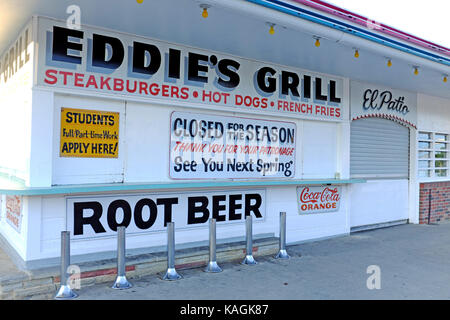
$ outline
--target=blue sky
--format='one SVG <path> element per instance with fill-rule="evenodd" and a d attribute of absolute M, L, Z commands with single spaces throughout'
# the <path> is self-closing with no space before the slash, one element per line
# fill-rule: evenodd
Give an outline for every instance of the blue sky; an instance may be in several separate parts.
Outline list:
<path fill-rule="evenodd" d="M 340 7 L 367 17 L 378 22 L 385 24 L 411 34 L 436 43 L 445 47 L 450 48 L 450 22 L 448 18 L 450 11 L 450 0 L 375 0 L 371 1 L 365 0 L 324 0 Z"/>

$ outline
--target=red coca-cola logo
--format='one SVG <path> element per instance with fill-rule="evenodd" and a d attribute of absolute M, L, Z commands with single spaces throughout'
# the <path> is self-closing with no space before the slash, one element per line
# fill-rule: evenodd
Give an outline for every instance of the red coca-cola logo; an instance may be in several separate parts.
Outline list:
<path fill-rule="evenodd" d="M 6 200 L 6 208 L 8 211 L 17 215 L 20 215 L 21 208 L 20 199 L 19 197 L 15 196 L 11 197 L 7 197 Z"/>
<path fill-rule="evenodd" d="M 337 202 L 340 200 L 340 196 L 339 192 L 337 188 L 330 188 L 326 187 L 321 191 L 316 191 L 311 192 L 309 187 L 305 187 L 302 191 L 300 195 L 300 200 L 302 203 L 306 203 L 329 202 Z"/>

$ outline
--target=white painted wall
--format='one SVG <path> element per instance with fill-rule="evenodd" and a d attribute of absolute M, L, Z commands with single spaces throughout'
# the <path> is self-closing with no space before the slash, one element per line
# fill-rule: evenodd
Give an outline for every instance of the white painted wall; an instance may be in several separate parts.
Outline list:
<path fill-rule="evenodd" d="M 32 40 L 32 23 L 30 22 L 19 34 L 16 40 L 0 58 L 0 185 L 11 189 L 18 185 L 31 186 L 31 148 L 32 142 L 33 130 L 39 127 L 32 123 L 33 77 L 33 64 L 35 44 Z M 27 260 L 27 242 L 30 238 L 29 232 L 30 228 L 29 211 L 33 206 L 32 201 L 26 198 L 22 199 L 22 208 L 21 227 L 19 231 L 10 226 L 6 220 L 4 195 L 0 195 L 3 200 L 1 204 L 0 234 L 8 241 L 10 245 L 22 259 Z"/>
<path fill-rule="evenodd" d="M 407 179 L 402 180 L 369 180 L 364 184 L 355 184 L 350 186 L 351 205 L 349 218 L 351 227 L 375 224 L 400 220 L 408 219 L 409 215 L 408 206 L 408 202 L 409 184 Z"/>
<path fill-rule="evenodd" d="M 418 131 L 429 131 L 446 133 L 450 133 L 450 100 L 432 96 L 427 95 L 419 93 L 418 96 Z"/>
<path fill-rule="evenodd" d="M 347 215 L 349 209 L 348 202 L 347 187 L 342 188 L 343 194 L 339 212 L 299 216 L 296 200 L 296 187 L 272 187 L 266 188 L 266 217 L 264 222 L 254 223 L 253 230 L 254 235 L 274 233 L 275 237 L 279 235 L 279 211 L 287 211 L 287 242 L 291 243 L 343 234 L 347 234 L 349 230 Z M 34 244 L 30 243 L 27 258 L 29 260 L 35 260 L 60 257 L 60 232 L 66 229 L 66 200 L 62 195 L 55 197 L 35 197 L 36 201 L 41 202 L 41 209 L 36 207 L 33 214 L 41 220 L 36 222 L 36 226 L 40 225 L 42 227 L 29 230 L 30 237 L 36 240 Z M 71 245 L 71 251 L 73 255 L 80 255 L 112 251 L 116 250 L 117 240 L 115 236 L 111 236 L 92 240 L 72 240 Z M 151 232 L 139 234 L 127 235 L 127 248 L 132 249 L 150 247 L 166 246 L 167 237 L 166 232 Z M 177 230 L 176 241 L 177 245 L 208 240 L 208 223 L 192 229 Z M 245 237 L 245 222 L 228 224 L 217 223 L 217 240 L 241 237 Z M 180 190 L 179 192 L 193 192 Z"/>
<path fill-rule="evenodd" d="M 125 102 L 114 100 L 99 99 L 75 96 L 63 95 L 57 94 L 54 100 L 53 125 L 53 174 L 52 185 L 71 184 L 96 183 L 106 183 L 123 182 L 124 163 L 126 155 L 125 146 L 126 139 L 125 134 L 126 123 Z M 119 135 L 119 155 L 117 159 L 89 158 L 78 158 L 60 157 L 60 146 L 61 108 L 68 108 L 94 110 L 104 111 L 119 112 L 120 116 Z M 134 152 L 140 152 L 140 148 L 137 148 Z"/>
<path fill-rule="evenodd" d="M 260 115 L 253 116 L 236 113 L 189 109 L 181 107 L 132 102 L 124 103 L 109 99 L 98 99 L 68 95 L 56 95 L 54 104 L 53 159 L 53 184 L 101 183 L 124 182 L 159 182 L 170 181 L 169 174 L 170 114 L 174 111 L 187 111 L 208 114 L 231 116 L 244 116 L 250 118 L 273 120 L 286 120 L 286 118 L 277 118 Z M 119 159 L 97 159 L 63 158 L 59 156 L 61 109 L 63 107 L 120 112 Z M 334 178 L 337 171 L 342 170 L 342 162 L 338 163 L 338 159 L 342 153 L 341 147 L 345 148 L 345 140 L 348 135 L 348 127 L 343 123 L 298 120 L 289 118 L 289 121 L 295 122 L 297 126 L 297 137 L 296 170 L 295 179 L 325 179 Z"/>
<path fill-rule="evenodd" d="M 70 184 L 93 182 L 112 182 L 123 176 L 123 182 L 156 182 L 171 181 L 168 174 L 169 168 L 170 114 L 174 111 L 187 111 L 185 107 L 180 107 L 131 102 L 64 95 L 56 95 L 54 99 L 53 122 L 53 150 L 52 155 L 53 183 Z M 121 112 L 119 159 L 91 159 L 59 158 L 60 112 L 61 107 L 79 108 Z M 319 179 L 334 178 L 335 172 L 341 170 L 348 175 L 349 124 L 289 119 L 297 124 L 297 132 L 296 179 Z M 287 211 L 288 234 L 287 239 L 289 243 L 349 233 L 348 214 L 349 209 L 348 188 L 342 187 L 343 194 L 339 212 L 302 216 L 298 215 L 296 187 L 266 187 L 266 221 L 254 224 L 254 235 L 272 233 L 278 236 L 279 228 L 279 211 Z M 67 228 L 66 213 L 66 201 L 64 196 L 38 197 L 41 201 L 41 208 L 36 207 L 32 214 L 40 221 L 35 223 L 41 227 L 30 231 L 30 236 L 35 242 L 27 257 L 28 261 L 58 257 L 60 253 L 60 232 Z M 73 241 L 71 245 L 72 255 L 78 255 L 116 250 L 116 237 L 107 237 L 102 239 Z M 131 249 L 136 248 L 162 246 L 166 245 L 166 232 L 129 235 L 126 246 Z M 208 240 L 208 226 L 206 224 L 194 230 L 178 230 L 176 237 L 177 244 Z M 218 225 L 217 238 L 222 239 L 245 236 L 244 224 Z M 205 110 L 187 109 L 193 112 L 232 116 L 242 116 L 242 114 Z M 262 119 L 287 120 L 258 115 L 253 117 Z M 181 190 L 178 192 L 189 192 L 193 190 Z M 252 114 L 243 116 L 251 118 Z"/>
<path fill-rule="evenodd" d="M 30 128 L 31 134 L 30 162 L 29 165 L 29 187 L 47 187 L 52 185 L 53 165 L 53 154 L 54 148 L 53 144 L 54 118 L 54 93 L 50 91 L 45 91 L 37 89 L 33 89 L 32 94 L 33 103 Z"/>
<path fill-rule="evenodd" d="M 96 183 L 170 182 L 169 176 L 170 114 L 174 111 L 185 111 L 228 116 L 239 116 L 269 120 L 296 122 L 297 134 L 295 179 L 333 179 L 338 171 L 342 178 L 349 178 L 349 79 L 344 79 L 343 122 L 308 121 L 245 111 L 241 113 L 172 105 L 125 100 L 121 97 L 107 97 L 99 95 L 86 95 L 35 88 L 24 94 L 22 87 L 10 96 L 8 101 L 14 101 L 14 108 L 1 108 L 0 124 L 0 137 L 10 137 L 12 132 L 19 133 L 22 140 L 13 141 L 0 141 L 0 149 L 13 151 L 10 158 L 0 157 L 0 166 L 8 166 L 22 174 L 30 187 L 47 187 L 53 185 Z M 20 235 L 0 218 L 0 231 L 13 246 L 23 260 L 27 262 L 60 257 L 60 232 L 67 229 L 66 196 L 24 197 L 22 231 Z M 291 243 L 349 233 L 349 187 L 343 187 L 339 212 L 300 216 L 298 212 L 296 186 L 266 188 L 266 221 L 254 225 L 254 235 L 272 233 L 277 236 L 279 232 L 279 211 L 286 211 L 288 228 L 287 241 Z M 59 157 L 61 112 L 62 107 L 120 112 L 119 159 L 71 158 Z M 71 245 L 72 255 L 95 254 L 116 249 L 116 237 L 73 241 Z M 127 240 L 127 249 L 166 246 L 166 232 L 145 234 L 130 235 Z M 176 236 L 177 244 L 208 240 L 208 227 L 206 223 L 195 230 L 179 230 Z M 218 224 L 217 234 L 218 240 L 245 236 L 245 228 L 243 224 Z M 193 190 L 179 190 L 179 192 L 190 192 Z M 4 105 L 4 100 L 0 100 L 0 107 Z"/>
<path fill-rule="evenodd" d="M 410 154 L 409 183 L 409 197 L 408 201 L 409 213 L 409 223 L 418 224 L 419 222 L 419 196 L 420 190 L 417 175 L 418 177 L 418 153 L 417 155 L 418 144 L 417 140 L 418 134 L 418 130 L 410 129 Z"/>
<path fill-rule="evenodd" d="M 296 179 L 317 179 L 334 178 L 337 172 L 343 179 L 349 177 L 349 145 L 350 141 L 349 106 L 349 79 L 344 80 L 343 123 L 298 120 L 287 118 L 230 112 L 224 112 L 155 104 L 101 97 L 71 95 L 36 89 L 32 90 L 27 78 L 34 70 L 23 68 L 25 75 L 17 74 L 19 80 L 10 81 L 12 87 L 2 87 L 0 94 L 0 136 L 10 138 L 0 140 L 0 149 L 8 152 L 0 155 L 0 169 L 23 178 L 29 186 L 37 187 L 59 184 L 130 182 L 168 182 L 170 112 L 175 111 L 185 111 L 254 118 L 295 121 L 297 129 Z M 266 187 L 266 221 L 254 226 L 254 234 L 270 233 L 279 234 L 279 211 L 287 211 L 288 228 L 287 241 L 290 243 L 348 233 L 351 226 L 372 223 L 378 223 L 408 218 L 408 193 L 417 193 L 406 180 L 372 180 L 365 184 L 358 184 L 342 188 L 343 195 L 339 212 L 302 216 L 298 215 L 296 187 Z M 95 159 L 59 158 L 60 114 L 62 107 L 120 112 L 120 142 L 118 159 Z M 0 231 L 24 260 L 30 261 L 47 258 L 60 257 L 60 231 L 67 229 L 65 196 L 44 197 L 24 198 L 22 234 L 18 233 L 5 223 L 4 216 L 0 220 Z M 418 94 L 419 130 L 442 131 L 446 127 L 450 132 L 450 115 L 449 100 Z M 116 238 L 74 241 L 71 252 L 75 255 L 115 250 Z M 166 245 L 166 233 L 159 233 L 130 236 L 127 243 L 128 248 L 135 248 Z M 188 230 L 179 231 L 176 238 L 178 244 L 196 241 L 205 241 L 209 238 L 206 224 L 195 232 Z M 218 225 L 217 235 L 219 239 L 244 236 L 244 224 L 238 225 Z M 410 149 L 415 152 L 415 145 Z"/>
<path fill-rule="evenodd" d="M 337 144 L 339 136 L 338 133 L 338 125 L 331 123 L 304 121 L 302 140 L 302 155 L 303 165 L 302 178 L 307 179 L 333 179 L 337 170 L 337 161 L 338 153 Z"/>
<path fill-rule="evenodd" d="M 33 74 L 34 43 L 31 40 L 31 23 L 18 35 L 24 44 L 24 33 L 27 29 L 29 40 L 26 53 L 24 46 L 19 56 L 12 64 L 8 55 L 18 49 L 15 41 L 5 54 L 0 56 L 1 65 L 0 72 L 0 170 L 0 174 L 4 174 L 16 177 L 22 180 L 24 184 L 29 185 L 29 171 L 31 140 L 31 117 Z M 28 63 L 25 57 L 26 54 L 28 57 Z M 23 64 L 22 68 L 19 64 Z"/>
<path fill-rule="evenodd" d="M 287 215 L 287 231 L 286 240 L 289 245 L 298 242 L 335 236 L 349 233 L 350 229 L 348 223 L 348 216 L 349 204 L 348 187 L 343 186 L 340 207 L 339 211 L 335 212 L 317 214 L 303 215 L 298 215 L 298 208 L 297 204 L 294 200 L 296 196 L 296 187 L 271 188 L 268 194 L 268 211 L 271 216 L 273 223 L 272 227 L 277 237 L 279 234 L 279 211 L 286 211 Z"/>
<path fill-rule="evenodd" d="M 34 234 L 30 235 L 27 234 L 28 230 L 30 230 L 29 225 L 29 213 L 29 203 L 27 198 L 23 197 L 22 199 L 23 203 L 22 210 L 22 219 L 20 233 L 15 229 L 7 222 L 5 214 L 6 210 L 5 196 L 2 195 L 1 209 L 0 230 L 0 234 L 7 240 L 9 244 L 23 260 L 27 260 L 27 240 L 31 237 L 35 239 L 39 239 L 38 235 Z"/>

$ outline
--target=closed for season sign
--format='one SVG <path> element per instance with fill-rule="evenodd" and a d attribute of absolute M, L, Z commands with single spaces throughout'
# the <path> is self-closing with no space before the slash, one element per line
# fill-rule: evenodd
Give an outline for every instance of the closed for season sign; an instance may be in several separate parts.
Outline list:
<path fill-rule="evenodd" d="M 332 212 L 339 211 L 341 195 L 341 188 L 336 186 L 327 186 L 323 187 L 297 187 L 297 197 L 299 209 L 299 214 L 308 214 L 319 213 Z"/>
<path fill-rule="evenodd" d="M 118 158 L 119 128 L 119 112 L 109 112 L 78 109 L 61 108 L 61 114 L 60 157 L 67 157 L 92 158 Z"/>
<path fill-rule="evenodd" d="M 183 112 L 173 112 L 171 119 L 171 150 L 170 177 L 174 179 L 199 179 L 292 178 L 295 172 L 296 126 L 294 122 L 287 122 L 236 117 L 230 117 L 205 114 L 198 114 Z"/>

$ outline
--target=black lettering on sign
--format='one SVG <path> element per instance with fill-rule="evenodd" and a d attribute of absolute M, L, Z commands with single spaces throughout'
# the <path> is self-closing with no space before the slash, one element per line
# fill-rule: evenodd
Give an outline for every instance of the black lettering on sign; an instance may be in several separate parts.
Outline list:
<path fill-rule="evenodd" d="M 392 92 L 387 90 L 380 93 L 380 91 L 376 89 L 377 90 L 366 89 L 363 95 L 363 102 L 362 106 L 363 110 L 370 110 L 368 109 L 377 110 L 381 110 L 384 106 L 387 110 L 399 113 L 405 115 L 410 112 L 409 108 L 405 103 L 405 97 L 401 96 L 395 99 Z"/>
<path fill-rule="evenodd" d="M 327 101 L 327 97 L 326 95 L 322 95 L 322 79 L 320 78 L 315 78 L 315 96 L 316 100 L 318 100 Z"/>
<path fill-rule="evenodd" d="M 170 48 L 169 51 L 169 64 L 168 77 L 175 79 L 180 79 L 181 67 L 181 51 L 179 50 Z"/>
<path fill-rule="evenodd" d="M 134 219 L 136 226 L 140 229 L 145 230 L 151 228 L 155 222 L 157 217 L 157 207 L 154 201 L 150 199 L 145 198 L 138 201 L 135 207 L 134 212 Z M 148 207 L 150 213 L 149 217 L 150 218 L 146 221 L 143 220 L 143 209 L 144 207 Z"/>
<path fill-rule="evenodd" d="M 226 196 L 224 195 L 219 195 L 217 196 L 213 196 L 212 199 L 213 200 L 212 217 L 218 222 L 222 221 L 226 221 L 226 215 L 220 215 L 220 211 L 221 212 L 226 210 L 226 206 L 225 204 L 221 205 L 220 202 L 222 202 L 226 201 Z"/>
<path fill-rule="evenodd" d="M 132 215 L 132 211 L 130 206 L 128 202 L 124 200 L 117 200 L 115 201 L 114 201 L 109 205 L 107 215 L 107 219 L 108 225 L 112 231 L 117 231 L 117 227 L 122 226 L 128 227 L 131 221 Z M 123 211 L 123 218 L 122 222 L 118 223 L 117 220 L 117 211 L 120 207 Z"/>
<path fill-rule="evenodd" d="M 178 204 L 178 198 L 164 198 L 162 199 L 157 199 L 157 205 L 163 205 L 164 207 L 164 227 L 166 227 L 169 222 L 172 222 L 172 211 L 173 205 Z"/>
<path fill-rule="evenodd" d="M 262 199 L 260 194 L 249 194 L 245 195 L 245 215 L 246 217 L 251 215 L 252 212 L 256 218 L 262 218 L 262 215 L 259 209 L 260 209 L 262 203 Z M 254 202 L 252 205 L 252 200 L 254 200 Z"/>
<path fill-rule="evenodd" d="M 295 73 L 284 71 L 282 71 L 282 86 L 281 90 L 283 95 L 289 95 L 289 92 L 292 92 L 292 96 L 299 97 L 300 95 L 298 91 L 299 82 L 300 82 L 299 76 Z"/>
<path fill-rule="evenodd" d="M 190 224 L 199 224 L 207 222 L 209 218 L 208 202 L 209 202 L 207 197 L 203 196 L 198 196 L 200 197 L 189 197 L 188 200 L 188 218 L 187 223 Z M 199 217 L 196 217 L 196 213 L 200 213 L 203 214 Z M 201 204 L 198 207 L 197 204 Z"/>
<path fill-rule="evenodd" d="M 55 26 L 54 25 L 53 29 L 53 39 L 52 60 L 57 61 L 70 63 L 81 64 L 83 58 L 67 54 L 69 49 L 82 52 L 83 48 L 82 43 L 70 42 L 68 37 L 83 39 L 84 32 Z M 104 56 L 104 50 L 103 53 Z"/>
<path fill-rule="evenodd" d="M 331 80 L 330 83 L 330 101 L 332 102 L 339 103 L 341 102 L 341 98 L 336 97 L 336 81 Z"/>
<path fill-rule="evenodd" d="M 272 76 L 274 76 L 276 72 L 277 71 L 272 68 L 268 67 L 263 67 L 257 71 L 257 77 L 256 75 L 257 84 L 260 90 L 266 93 L 274 93 L 276 90 L 276 79 Z M 267 74 L 271 75 L 272 77 L 267 77 Z"/>
<path fill-rule="evenodd" d="M 116 232 L 119 226 L 130 227 L 134 233 L 136 229 L 143 230 L 148 230 L 154 228 L 159 214 L 163 214 L 164 225 L 172 221 L 172 215 L 177 205 L 180 201 L 178 197 L 157 198 L 152 198 L 141 197 L 136 203 L 133 209 L 128 200 L 123 199 L 119 199 L 103 204 L 97 201 L 75 202 L 73 210 L 74 214 L 74 236 L 84 235 L 85 231 L 84 226 L 90 226 L 95 233 L 99 234 L 108 232 L 112 231 Z M 237 221 L 241 220 L 245 217 L 252 215 L 256 218 L 263 218 L 261 210 L 262 209 L 263 199 L 259 192 L 244 194 L 220 194 L 208 196 L 195 196 L 187 197 L 187 208 L 182 211 L 176 213 L 183 217 L 187 214 L 187 225 L 197 225 L 207 223 L 210 218 L 214 218 L 217 222 L 233 221 Z M 107 217 L 102 217 L 104 211 Z M 180 216 L 175 220 L 180 221 Z M 161 225 L 156 227 L 160 229 Z"/>
<path fill-rule="evenodd" d="M 237 220 L 241 220 L 242 218 L 242 214 L 240 213 L 236 213 L 236 210 L 242 209 L 242 205 L 241 203 L 237 203 L 238 200 L 242 200 L 242 195 L 240 194 L 236 194 L 238 195 L 230 195 L 229 198 L 229 219 L 230 221 Z"/>
<path fill-rule="evenodd" d="M 371 89 L 367 89 L 364 94 L 363 107 L 364 110 L 373 109 L 380 109 L 376 103 L 376 101 L 378 97 L 379 91 L 377 90 L 372 91 Z"/>
<path fill-rule="evenodd" d="M 93 34 L 92 64 L 93 66 L 105 68 L 110 69 L 116 69 L 120 67 L 124 59 L 124 47 L 121 41 L 117 38 L 105 36 L 97 34 Z M 107 60 L 106 54 L 107 48 L 108 44 L 112 50 L 111 57 Z"/>
<path fill-rule="evenodd" d="M 188 80 L 198 82 L 207 83 L 208 81 L 208 77 L 206 76 L 202 76 L 198 73 L 202 72 L 207 73 L 209 69 L 207 65 L 200 64 L 200 62 L 202 62 L 206 63 L 209 61 L 208 56 L 199 54 L 193 53 L 190 52 L 188 58 Z"/>
<path fill-rule="evenodd" d="M 138 42 L 134 42 L 133 49 L 133 72 L 144 74 L 151 75 L 155 74 L 159 69 L 161 65 L 161 54 L 158 48 L 154 45 L 146 44 Z M 148 53 L 150 57 L 150 60 L 147 66 L 146 64 L 146 53 Z"/>
<path fill-rule="evenodd" d="M 307 75 L 304 75 L 303 86 L 303 97 L 307 99 L 310 99 L 311 97 L 311 77 Z"/>
<path fill-rule="evenodd" d="M 219 72 L 223 74 L 224 76 L 228 77 L 228 80 L 224 80 L 221 76 L 218 80 L 218 84 L 226 88 L 235 88 L 239 85 L 240 81 L 240 79 L 239 75 L 237 72 L 238 68 L 239 70 L 240 65 L 239 63 L 233 60 L 229 59 L 223 59 L 218 63 L 218 68 Z"/>
<path fill-rule="evenodd" d="M 79 203 L 74 203 L 74 235 L 80 235 L 84 234 L 84 225 L 90 225 L 93 229 L 95 233 L 105 233 L 106 231 L 102 225 L 100 221 L 103 212 L 102 205 L 98 202 L 83 202 Z M 88 217 L 84 217 L 84 210 L 92 210 L 93 214 Z"/>

